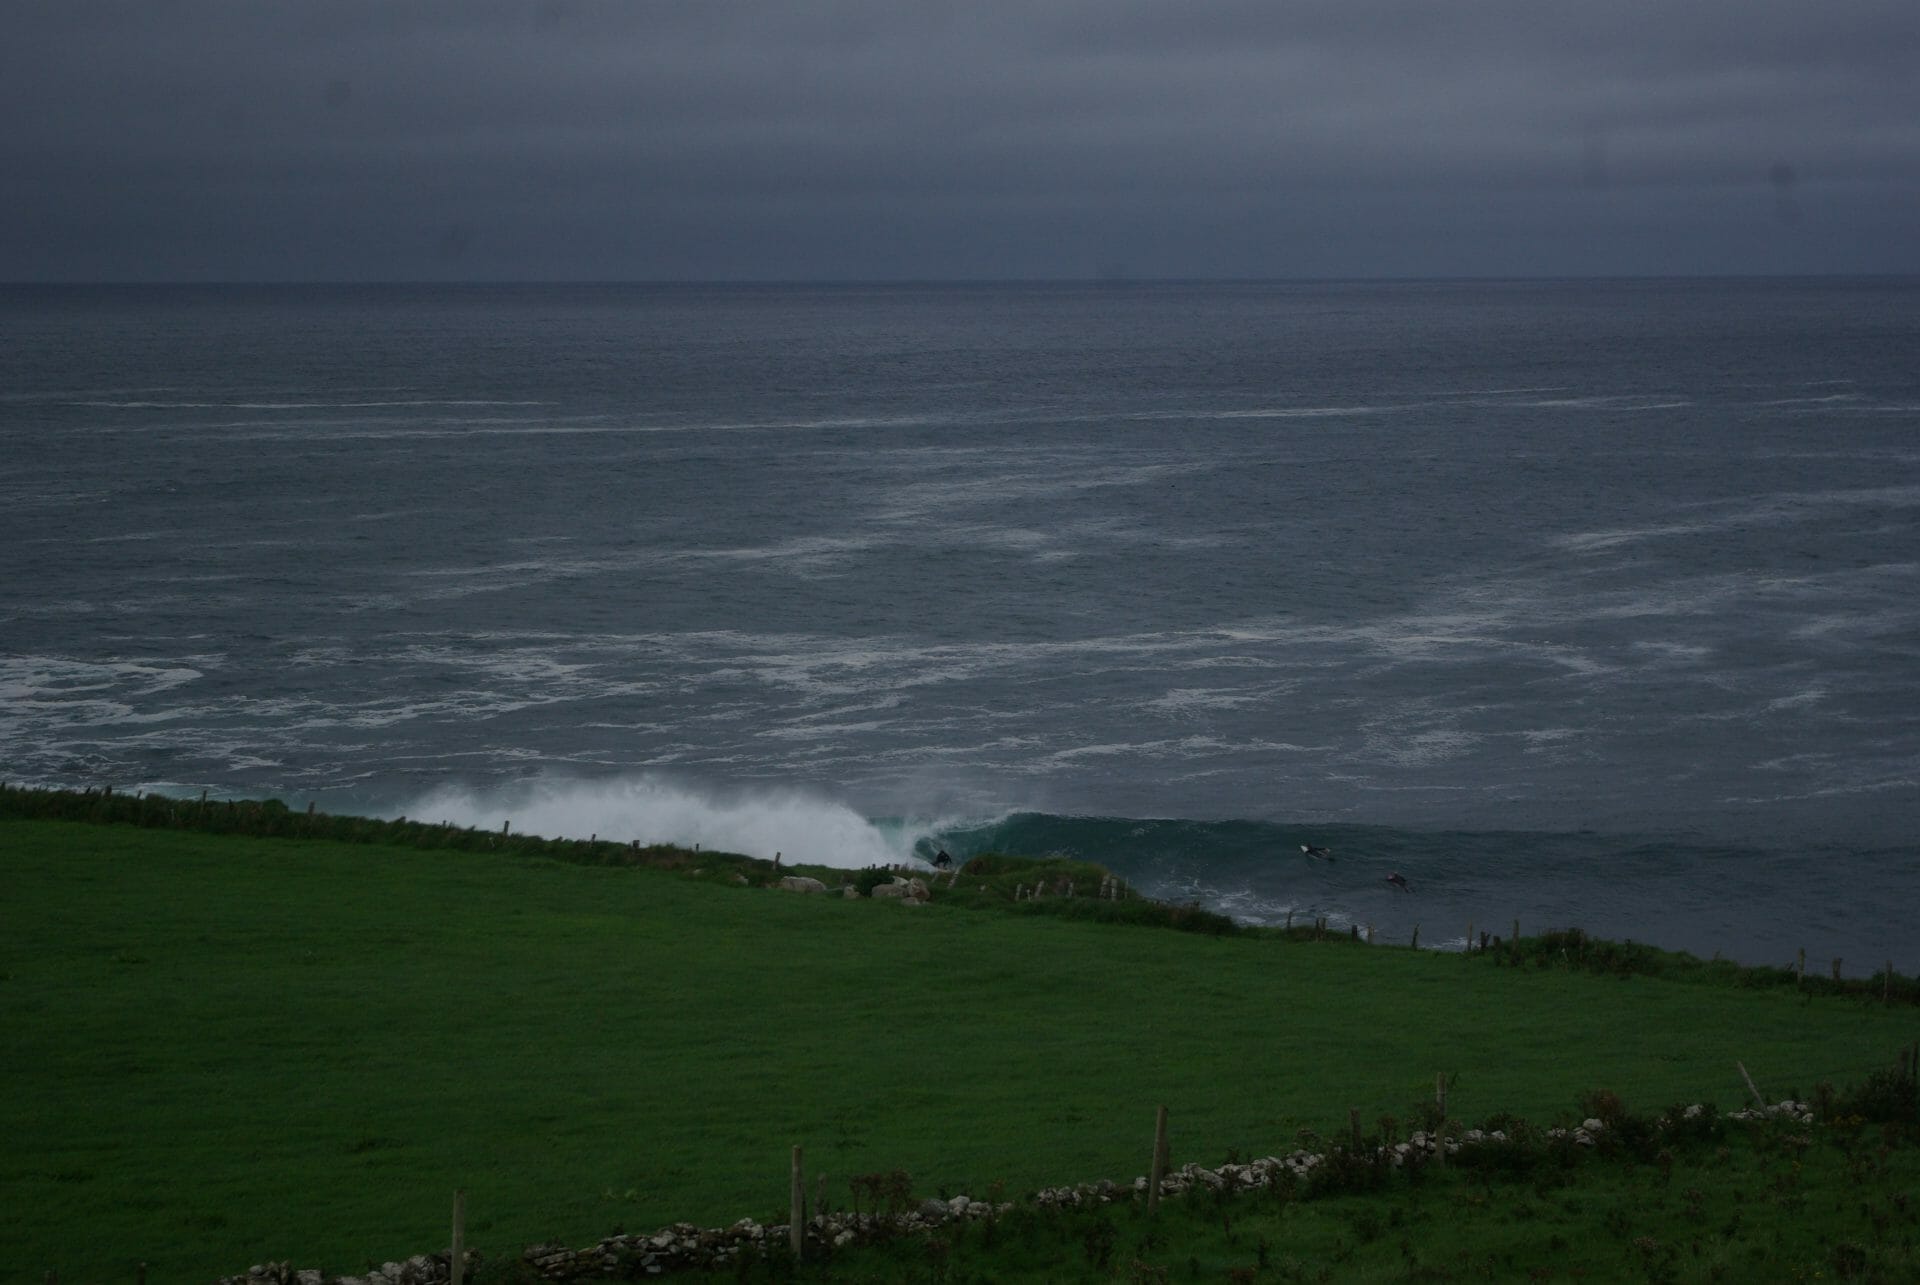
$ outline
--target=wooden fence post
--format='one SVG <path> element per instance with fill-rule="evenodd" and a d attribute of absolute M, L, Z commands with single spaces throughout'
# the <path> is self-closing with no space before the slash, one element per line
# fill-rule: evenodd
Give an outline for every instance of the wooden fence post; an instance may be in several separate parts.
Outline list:
<path fill-rule="evenodd" d="M 1758 1106 L 1764 1113 L 1767 1109 L 1767 1104 L 1763 1096 L 1748 1073 L 1742 1062 L 1736 1061 L 1736 1066 Z"/>
<path fill-rule="evenodd" d="M 1471 954 L 1473 950 L 1474 936 L 1474 925 L 1470 920 L 1465 941 L 1465 954 Z"/>
<path fill-rule="evenodd" d="M 1836 982 L 1841 981 L 1841 971 L 1842 959 L 1836 956 L 1832 961 L 1831 969 L 1832 975 L 1832 979 Z"/>
<path fill-rule="evenodd" d="M 1168 1156 L 1167 1124 L 1168 1120 L 1168 1108 L 1162 1104 L 1157 1110 L 1154 1140 L 1148 1192 L 1148 1214 L 1156 1214 L 1159 1205 L 1161 1184 L 1163 1180 Z"/>
<path fill-rule="evenodd" d="M 1805 948 L 1801 947 L 1798 951 L 1796 969 L 1796 976 L 1797 984 L 1804 985 L 1805 963 Z"/>
<path fill-rule="evenodd" d="M 1437 1072 L 1435 1078 L 1435 1100 L 1438 1119 L 1435 1135 L 1435 1161 L 1439 1166 L 1444 1167 L 1446 1154 L 1445 1126 L 1448 1112 L 1447 1103 L 1447 1086 L 1444 1072 Z"/>
<path fill-rule="evenodd" d="M 1890 1002 L 1890 992 L 1893 969 L 1890 957 L 1887 961 L 1883 981 L 1883 1002 Z"/>
<path fill-rule="evenodd" d="M 450 1257 L 450 1285 L 463 1285 L 464 1277 L 465 1231 L 465 1207 L 466 1193 L 464 1189 L 456 1189 L 453 1200 Z"/>
<path fill-rule="evenodd" d="M 802 1148 L 798 1144 L 792 1147 L 791 1170 L 789 1236 L 791 1249 L 796 1262 L 803 1260 L 804 1238 L 804 1202 Z"/>
<path fill-rule="evenodd" d="M 1361 1150 L 1363 1142 L 1362 1129 L 1358 1107 L 1349 1107 L 1349 1118 L 1352 1147 L 1356 1154 Z"/>
<path fill-rule="evenodd" d="M 1417 950 L 1419 938 L 1419 925 L 1417 922 L 1413 928 L 1411 943 L 1411 947 Z"/>

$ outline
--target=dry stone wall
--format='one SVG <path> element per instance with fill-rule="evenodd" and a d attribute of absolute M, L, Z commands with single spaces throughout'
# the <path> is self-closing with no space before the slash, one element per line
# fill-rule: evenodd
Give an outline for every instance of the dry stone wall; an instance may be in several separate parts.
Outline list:
<path fill-rule="evenodd" d="M 536 1276 L 555 1285 L 604 1279 L 657 1276 L 685 1270 L 703 1270 L 786 1251 L 791 1227 L 742 1219 L 722 1229 L 678 1222 L 653 1233 L 611 1236 L 580 1249 L 553 1242 L 528 1248 L 520 1257 Z M 804 1245 L 816 1249 L 839 1248 L 874 1240 L 928 1233 L 956 1222 L 995 1218 L 1015 1208 L 1013 1204 L 982 1201 L 963 1195 L 946 1200 L 924 1200 L 911 1211 L 888 1213 L 835 1212 L 815 1215 L 804 1226 Z M 1164 1175 L 1160 1194 L 1171 1198 L 1190 1191 L 1256 1190 L 1280 1182 L 1310 1180 L 1328 1156 L 1305 1149 L 1211 1169 L 1192 1163 Z M 451 1279 L 449 1254 L 423 1254 L 361 1274 L 336 1276 L 279 1262 L 255 1266 L 245 1273 L 222 1278 L 215 1285 L 438 1285 Z M 1369 1154 L 1395 1166 L 1460 1154 L 1471 1148 L 1508 1143 L 1506 1132 L 1469 1129 L 1451 1135 L 1416 1130 L 1407 1140 L 1378 1147 Z M 1129 1202 L 1144 1196 L 1151 1179 L 1142 1176 L 1125 1185 L 1107 1181 L 1042 1189 L 1032 1197 L 1036 1205 L 1059 1208 Z M 1797 1125 L 1814 1123 L 1809 1104 L 1788 1100 L 1728 1114 L 1727 1120 L 1779 1120 Z M 1585 1148 L 1598 1145 L 1608 1126 L 1599 1118 L 1588 1118 L 1575 1127 L 1547 1129 L 1545 1137 Z M 1656 1122 L 1664 1130 L 1698 1119 L 1708 1108 L 1696 1103 Z M 462 1257 L 469 1282 L 481 1257 L 470 1250 Z"/>

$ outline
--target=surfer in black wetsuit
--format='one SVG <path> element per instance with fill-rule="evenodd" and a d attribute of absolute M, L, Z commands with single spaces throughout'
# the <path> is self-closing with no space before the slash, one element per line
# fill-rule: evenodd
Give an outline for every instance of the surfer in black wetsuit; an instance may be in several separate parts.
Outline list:
<path fill-rule="evenodd" d="M 1400 891 L 1411 892 L 1411 888 L 1406 878 L 1396 871 L 1385 876 L 1385 881 Z"/>
<path fill-rule="evenodd" d="M 936 869 L 946 870 L 952 866 L 952 857 L 943 848 L 936 853 L 931 863 Z"/>
<path fill-rule="evenodd" d="M 1331 851 L 1329 847 L 1307 844 L 1302 844 L 1299 849 L 1311 859 L 1332 861 Z"/>

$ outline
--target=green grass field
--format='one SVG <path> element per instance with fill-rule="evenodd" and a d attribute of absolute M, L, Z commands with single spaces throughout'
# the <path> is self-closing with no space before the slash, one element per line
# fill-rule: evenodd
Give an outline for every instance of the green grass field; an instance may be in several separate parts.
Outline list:
<path fill-rule="evenodd" d="M 1504 1110 L 1546 1122 L 1569 1117 L 1581 1091 L 1607 1087 L 1638 1109 L 1704 1099 L 1740 1105 L 1739 1058 L 1772 1098 L 1863 1077 L 1916 1035 L 1915 1009 L 1848 998 L 1491 965 L 1458 955 L 1107 925 L 940 906 L 917 908 L 726 886 L 663 871 L 588 867 L 499 855 L 32 821 L 0 821 L 0 1021 L 7 1051 L 0 1072 L 0 1281 L 129 1281 L 143 1259 L 153 1282 L 203 1282 L 269 1258 L 343 1271 L 445 1245 L 451 1191 L 468 1189 L 469 1242 L 497 1262 L 542 1239 L 584 1243 L 613 1230 L 784 1216 L 789 1146 L 802 1143 L 815 1174 L 906 1169 L 920 1190 L 979 1193 L 1144 1173 L 1156 1103 L 1171 1108 L 1175 1163 L 1290 1150 L 1300 1127 L 1335 1130 L 1353 1105 L 1370 1121 L 1430 1096 L 1436 1071 L 1453 1075 L 1452 1114 L 1471 1121 Z"/>
<path fill-rule="evenodd" d="M 1396 1180 L 1386 1190 L 1293 1200 L 1274 1192 L 1190 1196 L 1149 1219 L 1138 1205 L 1074 1211 L 1021 1210 L 991 1228 L 979 1223 L 925 1239 L 840 1253 L 811 1273 L 847 1285 L 888 1285 L 902 1281 L 1184 1282 L 1687 1281 L 1765 1282 L 1814 1281 L 1908 1282 L 1920 1275 L 1920 1201 L 1914 1198 L 1920 1155 L 1910 1146 L 1880 1157 L 1874 1129 L 1843 1131 L 1806 1144 L 1811 1135 L 1782 1130 L 1733 1128 L 1727 1145 L 1692 1148 L 1665 1164 L 1591 1158 L 1566 1171 L 1550 1163 L 1524 1175 L 1450 1171 Z M 782 1280 L 777 1267 L 743 1274 L 749 1280 Z"/>

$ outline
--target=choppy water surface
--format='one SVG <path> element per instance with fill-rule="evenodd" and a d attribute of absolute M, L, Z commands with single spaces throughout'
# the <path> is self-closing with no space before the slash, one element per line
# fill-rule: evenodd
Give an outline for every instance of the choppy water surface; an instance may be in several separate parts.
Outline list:
<path fill-rule="evenodd" d="M 1270 922 L 1292 908 L 1434 937 L 1521 917 L 1777 963 L 1799 945 L 1871 966 L 1910 950 L 1897 910 L 1920 886 L 1920 284 L 1904 281 L 978 287 L 0 290 L 0 771 L 12 780 L 273 794 L 326 807 L 709 843 L 855 865 L 909 851 L 917 839 L 1084 852 L 1148 884 Z M 1302 841 L 1335 843 L 1333 864 L 1307 865 Z"/>

